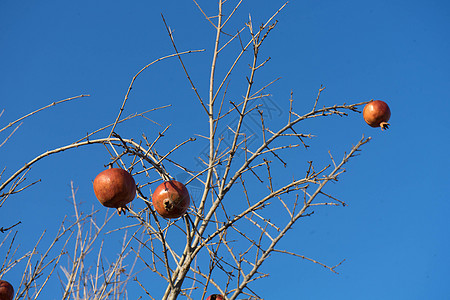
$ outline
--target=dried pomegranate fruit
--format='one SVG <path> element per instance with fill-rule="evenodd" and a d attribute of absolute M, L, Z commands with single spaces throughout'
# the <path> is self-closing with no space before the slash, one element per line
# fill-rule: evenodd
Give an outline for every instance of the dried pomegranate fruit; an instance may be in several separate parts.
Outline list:
<path fill-rule="evenodd" d="M 136 185 L 134 179 L 129 172 L 120 168 L 110 168 L 99 173 L 95 179 L 93 184 L 94 192 L 97 198 L 103 206 L 108 207 L 116 208 L 120 214 L 123 210 L 125 214 L 127 204 L 135 198 L 136 190 Z"/>
<path fill-rule="evenodd" d="M 213 294 L 209 296 L 206 300 L 223 300 L 225 299 L 222 295 L 218 294 Z"/>
<path fill-rule="evenodd" d="M 8 282 L 3 280 L 0 280 L 0 300 L 13 300 L 14 294 L 14 289 L 12 285 Z"/>
<path fill-rule="evenodd" d="M 165 218 L 177 218 L 185 214 L 190 204 L 190 198 L 189 193 L 186 187 L 181 183 L 175 180 L 169 180 L 171 181 L 166 181 L 160 184 L 153 193 L 152 198 L 153 205 L 158 213 Z"/>
<path fill-rule="evenodd" d="M 380 100 L 370 101 L 364 108 L 363 111 L 363 116 L 366 123 L 372 127 L 381 127 L 382 130 L 387 129 L 390 124 L 386 123 L 389 121 L 391 114 L 389 106 L 384 102 Z"/>

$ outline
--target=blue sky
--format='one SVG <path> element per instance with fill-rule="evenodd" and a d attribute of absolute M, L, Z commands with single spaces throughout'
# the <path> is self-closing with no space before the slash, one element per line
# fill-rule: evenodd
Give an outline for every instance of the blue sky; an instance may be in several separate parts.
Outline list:
<path fill-rule="evenodd" d="M 277 18 L 279 22 L 260 51 L 261 59 L 272 57 L 255 79 L 259 87 L 281 76 L 279 81 L 267 90 L 271 93 L 269 105 L 275 112 L 269 119 L 272 125 L 282 124 L 287 116 L 289 95 L 292 89 L 297 109 L 305 113 L 311 109 L 321 83 L 327 88 L 321 96 L 320 105 L 360 102 L 375 99 L 385 100 L 391 108 L 391 128 L 386 132 L 366 126 L 360 114 L 352 114 L 347 118 L 331 118 L 303 124 L 301 128 L 316 135 L 309 149 L 286 153 L 285 158 L 300 168 L 305 168 L 307 160 L 314 159 L 323 165 L 328 164 L 328 149 L 338 158 L 364 135 L 372 137 L 359 156 L 348 164 L 346 173 L 328 190 L 350 205 L 346 207 L 316 209 L 314 216 L 298 223 L 283 242 L 283 246 L 331 265 L 346 259 L 336 275 L 312 263 L 275 255 L 263 268 L 272 276 L 252 286 L 265 300 L 291 297 L 305 299 L 448 299 L 450 292 L 448 284 L 449 249 L 450 245 L 448 152 L 449 142 L 450 32 L 450 3 L 441 0 L 319 1 L 291 1 Z M 132 77 L 145 65 L 160 57 L 174 52 L 161 18 L 161 12 L 172 29 L 179 50 L 207 49 L 184 57 L 184 61 L 201 95 L 207 97 L 210 64 L 215 32 L 192 1 L 20 1 L 2 0 L 0 6 L 0 110 L 5 110 L 0 119 L 0 128 L 27 113 L 55 101 L 82 94 L 90 94 L 90 97 L 56 106 L 28 119 L 1 149 L 1 170 L 6 166 L 5 176 L 45 151 L 69 144 L 90 132 L 114 121 Z M 6 227 L 20 220 L 18 240 L 25 249 L 32 246 L 43 230 L 47 229 L 53 236 L 64 215 L 73 215 L 70 203 L 70 180 L 78 187 L 77 197 L 88 211 L 92 205 L 101 209 L 92 192 L 91 181 L 109 160 L 109 155 L 101 145 L 53 155 L 36 164 L 26 176 L 29 182 L 41 179 L 41 183 L 20 194 L 10 197 L 0 211 L 0 226 Z M 173 124 L 158 149 L 163 154 L 174 145 L 198 134 L 208 134 L 206 119 L 177 59 L 169 59 L 154 65 L 143 73 L 136 81 L 125 110 L 126 115 L 169 104 L 173 106 L 147 115 L 164 127 L 140 118 L 118 128 L 120 135 L 140 140 L 142 132 L 153 139 L 167 124 Z M 250 13 L 255 24 L 263 23 L 284 1 L 272 1 L 268 4 L 253 0 L 246 0 L 228 27 L 231 33 L 242 27 Z M 243 95 L 248 61 L 240 65 L 232 79 L 230 98 L 239 99 Z M 195 158 L 204 146 L 200 138 L 196 143 L 175 156 L 194 169 Z M 220 56 L 218 76 L 223 76 L 237 46 Z M 215 11 L 214 1 L 199 1 L 211 16 Z M 17 280 L 23 271 L 17 267 L 4 276 Z M 45 299 L 59 299 L 60 291 L 47 289 Z M 1 142 L 12 131 L 0 133 Z M 137 287 L 132 300 L 142 294 Z M 132 220 L 120 218 L 121 225 Z"/>

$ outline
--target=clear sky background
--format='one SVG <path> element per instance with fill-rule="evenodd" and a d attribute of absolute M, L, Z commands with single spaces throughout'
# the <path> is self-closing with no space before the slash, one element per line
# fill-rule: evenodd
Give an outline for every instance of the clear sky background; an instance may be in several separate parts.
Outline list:
<path fill-rule="evenodd" d="M 270 122 L 282 124 L 287 116 L 289 95 L 292 89 L 298 111 L 306 113 L 311 109 L 321 83 L 326 87 L 319 104 L 326 105 L 382 99 L 390 105 L 392 114 L 389 131 L 371 128 L 364 123 L 361 114 L 304 123 L 301 128 L 316 135 L 308 150 L 296 150 L 285 154 L 287 159 L 298 163 L 302 175 L 307 160 L 315 159 L 320 166 L 328 164 L 328 149 L 338 158 L 364 135 L 374 138 L 363 149 L 360 156 L 352 160 L 338 184 L 334 184 L 327 190 L 348 203 L 347 207 L 328 207 L 315 209 L 315 215 L 296 225 L 283 243 L 284 247 L 331 265 L 347 259 L 338 269 L 339 276 L 311 262 L 273 255 L 263 269 L 272 275 L 251 287 L 266 299 L 450 299 L 450 288 L 448 280 L 450 237 L 450 181 L 449 172 L 450 2 L 442 0 L 387 0 L 371 1 L 351 0 L 331 1 L 293 0 L 277 17 L 279 23 L 262 48 L 261 61 L 270 56 L 271 60 L 255 79 L 259 88 L 278 77 L 283 78 L 268 89 L 274 110 Z M 90 93 L 91 97 L 56 106 L 28 119 L 0 150 L 0 169 L 7 167 L 4 178 L 41 153 L 73 142 L 90 132 L 114 121 L 132 77 L 147 63 L 174 52 L 160 16 L 161 12 L 172 29 L 179 50 L 207 49 L 206 51 L 185 56 L 184 61 L 202 97 L 207 98 L 209 72 L 215 32 L 192 1 L 29 1 L 1 0 L 0 8 L 0 110 L 5 110 L 0 119 L 0 128 L 27 113 L 55 101 L 82 94 Z M 64 216 L 73 214 L 70 197 L 70 180 L 78 189 L 77 198 L 88 212 L 92 204 L 97 209 L 102 209 L 93 194 L 91 181 L 109 160 L 109 155 L 101 145 L 56 154 L 37 163 L 27 175 L 28 182 L 41 179 L 41 183 L 20 194 L 10 197 L 0 210 L 0 226 L 6 227 L 20 221 L 17 239 L 24 251 L 30 249 L 45 228 L 53 237 Z M 122 136 L 140 139 L 143 132 L 153 140 L 168 123 L 173 125 L 158 148 L 161 154 L 195 134 L 208 134 L 206 119 L 177 59 L 170 59 L 150 67 L 136 81 L 125 110 L 125 115 L 169 104 L 173 107 L 148 114 L 163 128 L 140 118 L 116 129 Z M 254 24 L 263 23 L 284 2 L 245 0 L 229 27 L 230 33 L 240 29 L 251 14 Z M 248 59 L 240 66 L 230 85 L 230 98 L 239 99 L 243 96 Z M 196 144 L 176 157 L 192 169 L 204 145 L 200 138 Z M 221 58 L 218 75 L 223 75 L 238 47 L 236 43 Z M 60 299 L 60 288 L 47 288 L 41 299 Z M 23 270 L 17 267 L 3 277 L 12 282 L 19 280 Z M 215 1 L 198 1 L 210 16 L 215 14 Z M 146 295 L 136 286 L 129 285 L 129 300 Z M 134 220 L 123 218 L 114 221 L 121 226 Z M 0 134 L 0 143 L 12 132 L 5 131 Z"/>

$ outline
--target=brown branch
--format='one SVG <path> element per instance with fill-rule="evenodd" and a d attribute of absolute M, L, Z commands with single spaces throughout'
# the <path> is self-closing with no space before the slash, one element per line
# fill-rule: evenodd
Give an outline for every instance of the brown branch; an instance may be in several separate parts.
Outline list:
<path fill-rule="evenodd" d="M 168 26 L 163 15 L 161 14 L 164 24 L 171 40 L 173 47 L 177 54 L 177 56 L 181 64 L 186 76 L 200 103 L 207 114 L 209 114 L 207 109 L 193 82 L 192 81 L 180 55 L 177 53 L 179 53 L 175 44 L 172 32 Z"/>
<path fill-rule="evenodd" d="M 301 255 L 291 252 L 284 250 L 282 250 L 274 249 L 273 252 L 277 252 L 279 253 L 286 254 L 298 257 L 309 261 L 319 265 L 331 271 L 336 274 L 340 274 L 334 269 L 336 268 L 342 264 L 345 260 L 345 259 L 336 265 L 332 267 L 329 266 L 313 259 L 309 258 L 305 256 Z"/>
<path fill-rule="evenodd" d="M 20 221 L 15 224 L 11 226 L 6 228 L 2 227 L 0 227 L 0 232 L 3 233 L 4 233 L 18 225 L 21 224 L 21 221 Z"/>
<path fill-rule="evenodd" d="M 134 83 L 134 82 L 141 73 L 146 69 L 155 63 L 156 63 L 165 59 L 186 54 L 194 53 L 198 52 L 202 52 L 205 50 L 203 49 L 199 50 L 190 50 L 169 55 L 159 58 L 143 67 L 140 71 L 137 72 L 137 73 L 132 79 L 124 99 L 121 107 L 108 137 L 111 137 L 112 133 L 114 132 L 115 128 L 118 123 L 125 106 Z"/>
<path fill-rule="evenodd" d="M 83 95 L 85 94 L 81 95 L 64 99 L 59 101 L 53 102 L 52 103 L 34 111 L 26 115 L 25 115 L 18 119 L 10 123 L 6 126 L 4 128 L 0 129 L 0 132 L 10 127 L 16 123 L 21 121 L 43 110 L 51 107 L 61 103 L 85 97 L 89 97 L 91 95 Z"/>

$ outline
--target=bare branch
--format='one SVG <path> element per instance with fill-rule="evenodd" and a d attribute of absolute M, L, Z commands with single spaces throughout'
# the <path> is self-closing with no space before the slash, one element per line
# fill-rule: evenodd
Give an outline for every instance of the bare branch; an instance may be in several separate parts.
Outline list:
<path fill-rule="evenodd" d="M 85 97 L 89 97 L 91 95 L 80 95 L 78 96 L 72 97 L 64 99 L 59 101 L 53 102 L 52 103 L 34 111 L 10 123 L 6 126 L 4 128 L 0 129 L 0 132 L 10 127 L 16 123 L 21 121 L 43 110 L 51 107 L 61 103 Z"/>
<path fill-rule="evenodd" d="M 194 84 L 191 79 L 183 62 L 175 44 L 172 32 L 168 26 L 165 20 L 163 15 L 161 14 L 164 24 L 171 40 L 173 47 L 177 54 L 177 56 L 181 64 L 186 76 L 200 103 L 204 109 L 207 114 L 208 114 L 208 110 L 205 105 Z"/>
<path fill-rule="evenodd" d="M 282 250 L 274 249 L 273 252 L 284 253 L 282 254 L 287 254 L 301 258 L 305 260 L 307 260 L 319 265 L 330 270 L 331 271 L 336 274 L 339 274 L 335 269 L 342 264 L 345 260 L 345 259 L 336 265 L 332 267 L 329 266 L 313 259 L 309 258 L 305 256 L 301 255 L 291 252 L 284 250 Z"/>
<path fill-rule="evenodd" d="M 199 50 L 190 50 L 169 55 L 159 58 L 143 67 L 132 79 L 126 94 L 118 115 L 114 123 L 110 132 L 109 136 L 110 138 L 113 132 L 114 132 L 115 128 L 118 123 L 125 106 L 134 83 L 134 82 L 141 73 L 146 69 L 155 63 L 156 63 L 165 59 L 177 56 L 178 57 L 181 55 L 199 52 L 203 52 L 205 50 L 203 49 Z"/>
<path fill-rule="evenodd" d="M 11 226 L 6 228 L 2 227 L 0 227 L 0 232 L 3 233 L 7 232 L 8 231 L 18 225 L 21 224 L 21 221 L 20 221 L 15 224 Z"/>

